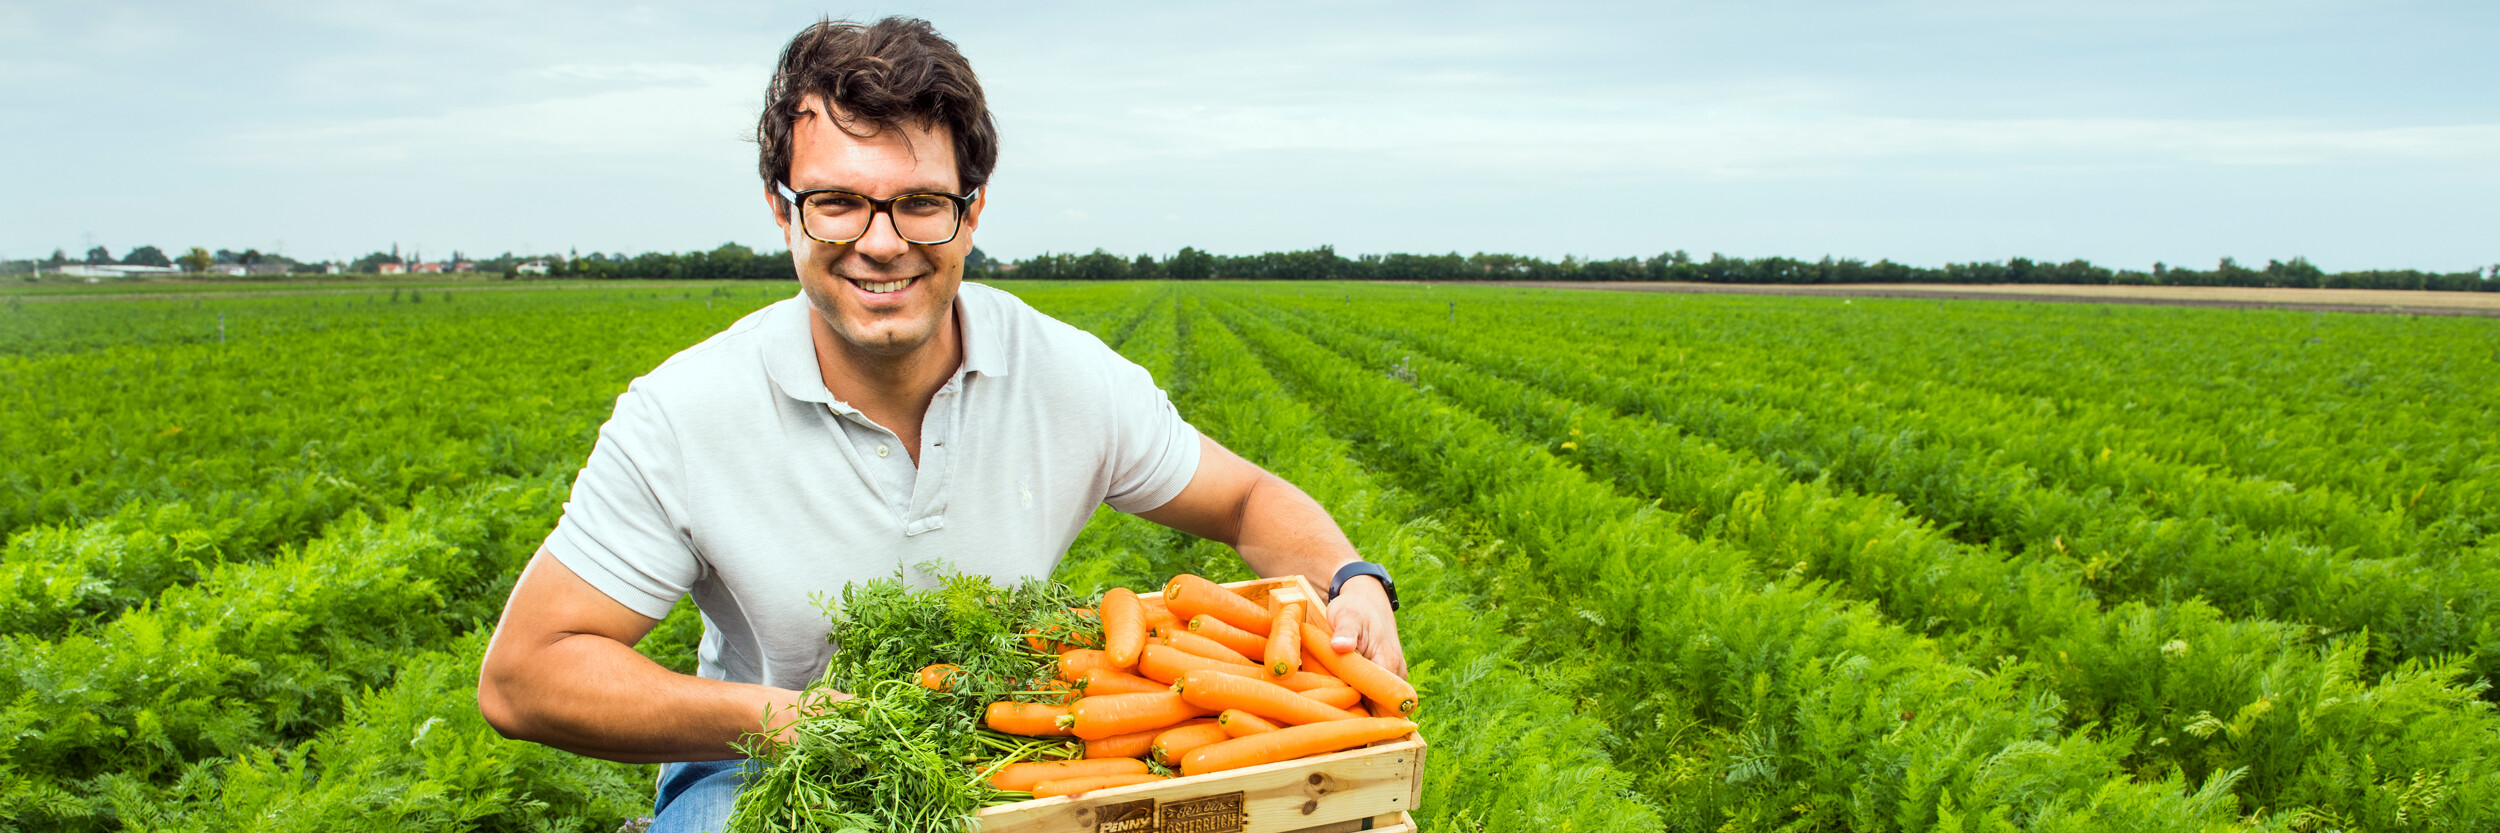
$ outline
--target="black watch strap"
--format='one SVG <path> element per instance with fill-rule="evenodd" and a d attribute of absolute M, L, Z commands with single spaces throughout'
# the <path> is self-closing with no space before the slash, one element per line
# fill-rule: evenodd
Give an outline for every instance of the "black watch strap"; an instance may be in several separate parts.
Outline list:
<path fill-rule="evenodd" d="M 1329 586 L 1330 597 L 1333 601 L 1347 581 L 1358 576 L 1371 576 L 1376 578 L 1382 585 L 1394 612 L 1399 606 L 1398 594 L 1393 581 L 1385 567 L 1373 562 L 1363 561 L 1356 561 L 1341 567 L 1335 574 Z"/>

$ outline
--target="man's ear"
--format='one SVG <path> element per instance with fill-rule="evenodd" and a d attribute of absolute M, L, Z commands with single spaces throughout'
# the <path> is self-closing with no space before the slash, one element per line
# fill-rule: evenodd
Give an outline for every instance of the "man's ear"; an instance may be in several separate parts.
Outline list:
<path fill-rule="evenodd" d="M 768 194 L 766 196 L 769 208 L 781 232 L 785 249 L 795 252 L 800 248 L 791 239 L 792 228 L 791 227 L 790 206 L 777 194 Z"/>
<path fill-rule="evenodd" d="M 968 208 L 963 223 L 965 232 L 977 230 L 979 219 L 991 190 L 992 185 L 985 183 L 980 189 Z"/>

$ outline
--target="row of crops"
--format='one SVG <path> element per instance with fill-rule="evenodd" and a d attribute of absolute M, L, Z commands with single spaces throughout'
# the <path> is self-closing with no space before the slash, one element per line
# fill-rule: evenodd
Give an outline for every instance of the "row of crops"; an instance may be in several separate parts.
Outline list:
<path fill-rule="evenodd" d="M 2488 320 L 2010 303 L 1634 295 L 1498 288 L 1226 283 L 1009 286 L 1152 371 L 1195 425 L 1317 496 L 1365 553 L 1400 576 L 1403 628 L 1433 750 L 1422 810 L 1433 830 L 2489 829 L 2500 825 L 2500 719 L 2485 680 L 2499 675 L 2500 451 L 2490 428 L 2500 416 L 2500 329 Z M 0 635 L 0 829 L 609 829 L 648 810 L 652 771 L 500 740 L 475 713 L 474 668 L 511 579 L 557 518 L 569 479 L 625 382 L 788 289 L 626 287 L 596 290 L 61 302 L 0 306 Z M 1064 561 L 1057 578 L 1081 589 L 1154 585 L 1175 572 L 1247 578 L 1229 551 L 1105 510 Z M 688 669 L 700 622 L 682 605 L 641 647 L 664 665 Z"/>

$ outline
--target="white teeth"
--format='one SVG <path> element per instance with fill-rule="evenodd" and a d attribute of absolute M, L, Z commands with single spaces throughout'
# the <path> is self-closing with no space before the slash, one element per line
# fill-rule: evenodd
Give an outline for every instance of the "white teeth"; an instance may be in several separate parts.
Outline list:
<path fill-rule="evenodd" d="M 914 279 L 906 279 L 884 283 L 857 282 L 859 286 L 871 293 L 882 294 L 898 291 L 910 285 Z"/>

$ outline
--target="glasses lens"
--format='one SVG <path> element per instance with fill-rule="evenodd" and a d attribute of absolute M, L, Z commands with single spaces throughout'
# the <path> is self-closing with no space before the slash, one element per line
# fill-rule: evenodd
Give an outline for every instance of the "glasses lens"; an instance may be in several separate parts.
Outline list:
<path fill-rule="evenodd" d="M 808 195 L 801 212 L 808 234 L 820 240 L 846 242 L 860 237 L 874 214 L 871 206 L 862 196 L 835 192 L 822 192 Z"/>
<path fill-rule="evenodd" d="M 950 240 L 956 232 L 958 214 L 956 201 L 940 195 L 909 195 L 898 199 L 892 204 L 891 213 L 898 234 L 907 241 L 926 244 Z"/>

